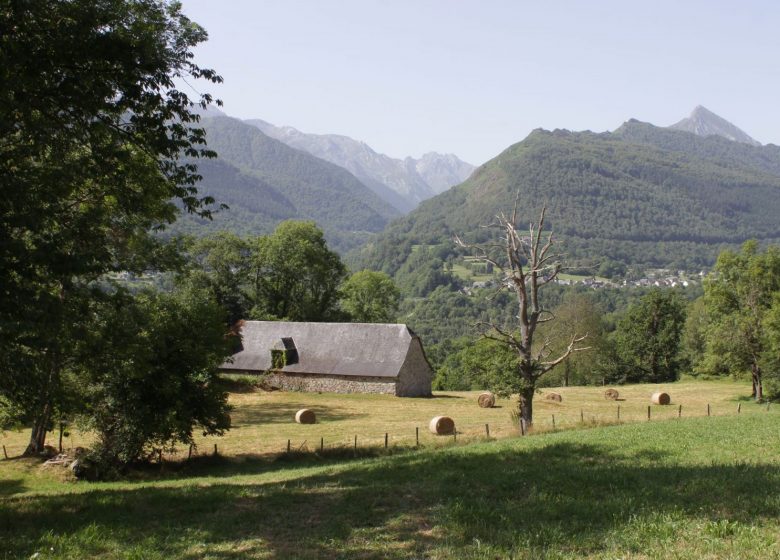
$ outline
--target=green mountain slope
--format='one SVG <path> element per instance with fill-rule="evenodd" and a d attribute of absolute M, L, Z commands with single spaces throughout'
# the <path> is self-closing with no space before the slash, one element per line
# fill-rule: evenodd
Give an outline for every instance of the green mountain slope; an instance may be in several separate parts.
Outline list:
<path fill-rule="evenodd" d="M 485 240 L 490 232 L 480 227 L 490 222 L 498 211 L 510 211 L 518 192 L 522 223 L 534 220 L 543 204 L 547 205 L 549 222 L 572 263 L 598 266 L 599 261 L 608 258 L 639 266 L 694 268 L 710 265 L 723 245 L 738 243 L 749 238 L 780 239 L 780 151 L 774 146 L 754 147 L 714 137 L 704 139 L 686 132 L 663 129 L 631 121 L 613 133 L 601 133 L 537 130 L 476 170 L 465 183 L 421 204 L 417 210 L 393 224 L 355 259 L 361 263 L 393 273 L 403 270 L 421 244 L 443 259 L 455 252 L 451 239 L 455 233 L 470 241 Z"/>
<path fill-rule="evenodd" d="M 199 161 L 198 166 L 204 180 L 197 186 L 201 193 L 214 196 L 218 202 L 227 204 L 230 209 L 216 214 L 212 223 L 185 217 L 174 229 L 196 234 L 215 229 L 228 229 L 242 234 L 268 232 L 281 220 L 291 218 L 314 220 L 324 229 L 331 244 L 343 250 L 361 243 L 370 233 L 381 231 L 391 218 L 398 216 L 399 212 L 381 199 L 346 170 L 269 137 L 255 127 L 228 117 L 209 117 L 202 120 L 207 136 L 208 146 L 219 154 L 216 161 Z"/>

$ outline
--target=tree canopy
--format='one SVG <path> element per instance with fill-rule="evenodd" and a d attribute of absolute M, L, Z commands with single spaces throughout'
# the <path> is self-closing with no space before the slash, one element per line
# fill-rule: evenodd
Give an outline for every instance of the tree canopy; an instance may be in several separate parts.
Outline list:
<path fill-rule="evenodd" d="M 176 86 L 178 79 L 222 80 L 214 71 L 194 64 L 192 48 L 207 38 L 206 32 L 182 14 L 180 3 L 148 0 L 75 0 L 61 1 L 33 0 L 4 3 L 0 10 L 0 184 L 4 185 L 0 205 L 0 349 L 0 394 L 25 408 L 24 414 L 35 422 L 28 452 L 39 452 L 53 412 L 64 405 L 63 373 L 71 360 L 69 339 L 88 326 L 89 285 L 107 272 L 165 266 L 171 256 L 150 232 L 173 221 L 180 209 L 208 217 L 211 198 L 199 196 L 195 184 L 199 177 L 192 158 L 210 155 L 192 105 L 206 106 L 213 99 L 206 93 L 193 100 Z"/>

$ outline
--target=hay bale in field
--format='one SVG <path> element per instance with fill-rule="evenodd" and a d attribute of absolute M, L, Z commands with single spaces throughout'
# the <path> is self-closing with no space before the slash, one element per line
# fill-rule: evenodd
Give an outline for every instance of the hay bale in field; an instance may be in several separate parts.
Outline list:
<path fill-rule="evenodd" d="M 610 388 L 605 391 L 604 394 L 605 399 L 612 400 L 617 400 L 619 397 L 619 393 L 616 389 Z"/>
<path fill-rule="evenodd" d="M 308 409 L 301 409 L 296 413 L 295 417 L 295 421 L 300 424 L 312 424 L 316 423 L 316 415 L 312 410 Z"/>
<path fill-rule="evenodd" d="M 495 404 L 496 399 L 494 393 L 486 391 L 481 393 L 478 398 L 478 403 L 479 407 L 484 408 L 492 408 Z"/>
<path fill-rule="evenodd" d="M 548 400 L 558 402 L 562 402 L 562 396 L 558 393 L 552 392 L 550 392 L 545 394 L 545 399 Z"/>
<path fill-rule="evenodd" d="M 436 435 L 452 435 L 455 431 L 455 425 L 454 420 L 446 416 L 437 416 L 432 419 L 429 424 L 429 430 Z"/>
<path fill-rule="evenodd" d="M 664 392 L 657 392 L 652 395 L 651 399 L 653 404 L 662 405 L 669 405 L 671 401 L 669 394 Z"/>

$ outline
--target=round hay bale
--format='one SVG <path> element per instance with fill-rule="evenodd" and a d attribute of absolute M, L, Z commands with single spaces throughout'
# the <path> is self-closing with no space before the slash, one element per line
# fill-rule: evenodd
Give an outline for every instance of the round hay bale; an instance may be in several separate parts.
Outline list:
<path fill-rule="evenodd" d="M 431 419 L 429 426 L 429 430 L 436 435 L 452 435 L 455 431 L 455 424 L 452 418 L 445 416 L 438 416 Z"/>
<path fill-rule="evenodd" d="M 558 393 L 552 392 L 550 392 L 545 394 L 545 399 L 548 400 L 558 402 L 562 402 L 562 396 Z"/>
<path fill-rule="evenodd" d="M 619 397 L 619 393 L 616 389 L 610 388 L 605 391 L 604 395 L 605 399 L 612 400 L 617 400 Z"/>
<path fill-rule="evenodd" d="M 491 392 L 484 392 L 479 395 L 478 399 L 478 403 L 479 407 L 484 408 L 491 408 L 495 406 L 495 402 L 496 400 L 495 395 Z"/>
<path fill-rule="evenodd" d="M 663 392 L 657 392 L 652 395 L 651 399 L 653 404 L 662 405 L 668 405 L 671 403 L 670 394 Z"/>
<path fill-rule="evenodd" d="M 295 417 L 295 421 L 300 424 L 312 424 L 316 423 L 316 415 L 312 410 L 308 409 L 301 409 L 296 413 Z"/>

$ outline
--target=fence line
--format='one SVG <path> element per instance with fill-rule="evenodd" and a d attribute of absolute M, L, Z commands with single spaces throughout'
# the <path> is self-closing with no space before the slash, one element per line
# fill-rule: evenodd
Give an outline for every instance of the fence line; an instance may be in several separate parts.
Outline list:
<path fill-rule="evenodd" d="M 299 445 L 292 439 L 286 439 L 286 447 L 283 442 L 278 450 L 267 448 L 257 455 L 279 455 L 306 452 L 320 452 L 351 449 L 355 451 L 375 449 L 415 448 L 421 446 L 420 426 L 415 426 L 413 433 L 401 434 L 387 431 L 375 436 L 369 436 L 351 433 L 346 436 L 336 437 L 329 443 L 324 435 L 320 435 L 320 441 L 311 443 L 306 439 Z M 519 422 L 511 428 L 510 433 L 499 439 L 503 439 L 585 427 L 596 427 L 600 425 L 630 424 L 640 422 L 646 416 L 641 412 L 627 412 L 625 405 L 617 404 L 613 412 L 586 413 L 581 407 L 578 415 L 572 410 L 567 416 L 560 409 L 546 418 L 539 417 L 532 427 L 525 426 L 524 422 Z M 682 403 L 676 407 L 665 405 L 647 406 L 646 421 L 665 421 L 683 418 L 706 417 L 722 417 L 742 415 L 742 402 L 736 408 L 724 411 L 724 407 L 716 407 L 708 403 L 700 410 L 684 416 Z M 422 429 L 428 440 L 421 443 L 426 446 L 445 446 L 450 444 L 498 439 L 491 435 L 491 425 L 487 423 L 458 425 L 456 420 L 456 432 L 449 435 L 434 435 Z M 222 441 L 213 444 L 213 453 L 209 449 L 209 445 L 204 444 L 202 449 L 191 445 L 183 449 L 165 453 L 157 452 L 159 462 L 212 455 L 230 455 L 229 442 Z M 25 449 L 24 445 L 15 446 L 3 444 L 3 458 L 7 460 L 20 456 Z M 769 402 L 763 410 L 755 409 L 750 413 L 757 414 L 769 412 L 771 407 Z M 71 446 L 64 450 L 72 450 L 76 447 L 71 436 Z"/>

